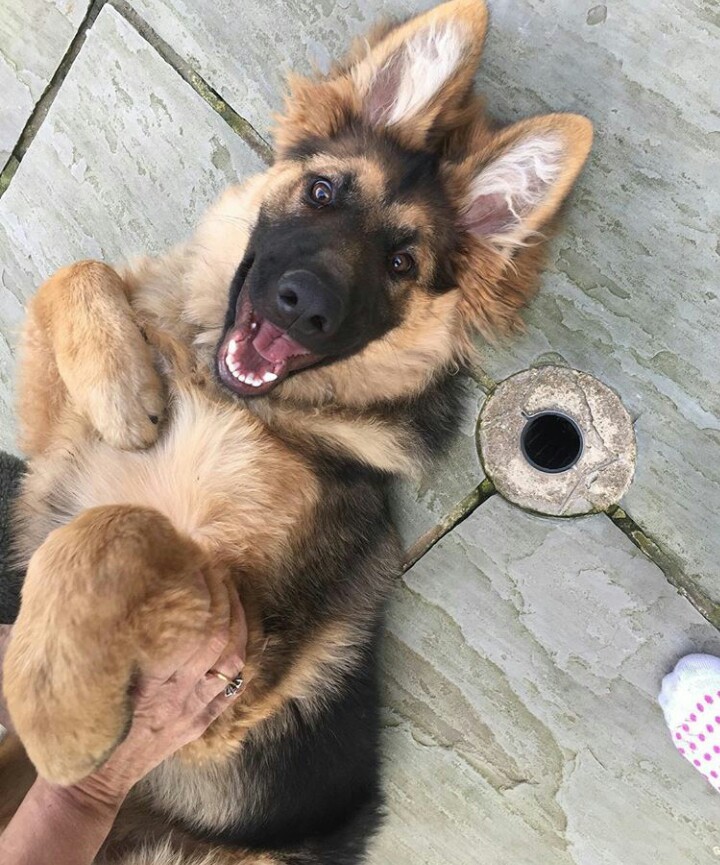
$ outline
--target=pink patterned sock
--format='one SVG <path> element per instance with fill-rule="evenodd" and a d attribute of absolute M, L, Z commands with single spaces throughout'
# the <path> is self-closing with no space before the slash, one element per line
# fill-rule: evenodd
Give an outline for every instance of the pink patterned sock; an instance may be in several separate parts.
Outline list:
<path fill-rule="evenodd" d="M 662 708 L 675 745 L 680 754 L 700 771 L 712 786 L 720 792 L 720 658 L 709 655 L 693 654 L 684 657 L 679 661 L 672 672 L 664 677 L 659 702 Z"/>

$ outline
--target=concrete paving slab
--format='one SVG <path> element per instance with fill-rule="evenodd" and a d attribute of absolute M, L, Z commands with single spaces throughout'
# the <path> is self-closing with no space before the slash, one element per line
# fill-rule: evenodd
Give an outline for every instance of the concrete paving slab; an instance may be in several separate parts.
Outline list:
<path fill-rule="evenodd" d="M 0 11 L 0 91 L 2 102 L 0 113 L 0 171 L 5 166 L 36 104 L 55 73 L 89 8 L 90 0 L 25 0 L 21 3 L 4 2 Z"/>
<path fill-rule="evenodd" d="M 198 3 L 194 0 L 130 0 L 130 4 L 165 42 L 170 44 L 226 100 L 264 137 L 268 137 L 272 123 L 272 113 L 281 107 L 285 79 L 288 71 L 309 72 L 314 68 L 327 70 L 331 62 L 345 51 L 351 39 L 363 34 L 381 16 L 407 16 L 437 4 L 430 0 L 353 0 L 340 4 L 327 0 L 245 0 L 241 8 L 232 0 L 219 0 L 213 3 Z"/>
<path fill-rule="evenodd" d="M 371 862 L 420 865 L 491 865 L 512 861 L 526 865 L 697 865 L 713 861 L 717 841 L 718 796 L 675 751 L 655 700 L 662 676 L 688 651 L 720 652 L 720 636 L 667 583 L 663 575 L 602 515 L 561 521 L 523 513 L 495 495 L 405 574 L 390 611 L 385 652 L 386 730 L 391 818 Z"/>
<path fill-rule="evenodd" d="M 88 256 L 114 262 L 145 251 L 162 251 L 188 234 L 203 210 L 221 188 L 264 167 L 258 157 L 111 7 L 105 7 L 88 34 L 87 41 L 0 204 L 0 448 L 14 449 L 13 383 L 15 370 L 14 349 L 26 299 L 57 267 Z"/>
<path fill-rule="evenodd" d="M 395 488 L 393 498 L 394 515 L 406 549 L 410 549 L 421 538 L 436 527 L 461 501 L 475 490 L 484 478 L 484 473 L 479 460 L 476 442 L 476 421 L 485 400 L 485 393 L 473 379 L 466 379 L 465 413 L 456 438 L 449 450 L 418 480 L 398 483 Z"/>

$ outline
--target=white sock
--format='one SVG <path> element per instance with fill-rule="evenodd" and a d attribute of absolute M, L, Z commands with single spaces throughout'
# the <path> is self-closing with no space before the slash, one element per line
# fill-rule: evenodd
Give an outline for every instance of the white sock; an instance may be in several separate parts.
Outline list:
<path fill-rule="evenodd" d="M 700 772 L 716 790 L 720 791 L 720 658 L 709 655 L 693 654 L 684 657 L 677 663 L 673 671 L 664 677 L 659 701 L 678 752 Z"/>

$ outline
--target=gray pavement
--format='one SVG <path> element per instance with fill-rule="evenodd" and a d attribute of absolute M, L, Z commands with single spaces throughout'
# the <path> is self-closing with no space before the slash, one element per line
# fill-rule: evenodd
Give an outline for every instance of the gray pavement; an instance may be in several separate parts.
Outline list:
<path fill-rule="evenodd" d="M 391 817 L 371 861 L 396 865 L 505 865 L 681 865 L 720 861 L 720 800 L 674 752 L 653 699 L 663 673 L 684 651 L 720 651 L 720 470 L 720 188 L 718 184 L 720 13 L 714 0 L 610 0 L 604 5 L 566 0 L 490 0 L 491 24 L 479 82 L 494 113 L 507 120 L 551 110 L 579 110 L 596 125 L 596 145 L 572 200 L 539 295 L 527 312 L 528 333 L 498 347 L 482 346 L 482 367 L 468 383 L 466 419 L 453 452 L 417 486 L 400 486 L 395 500 L 406 544 L 420 560 L 403 577 L 391 612 L 386 650 L 386 745 Z M 223 185 L 261 169 L 284 73 L 326 63 L 380 14 L 414 12 L 433 4 L 408 0 L 131 0 L 4 0 L 0 5 L 0 446 L 14 451 L 13 383 L 16 339 L 25 300 L 56 267 L 87 256 L 114 261 L 179 241 Z M 587 370 L 616 389 L 633 416 L 638 442 L 638 473 L 618 512 L 562 521 L 526 514 L 501 500 L 484 480 L 474 443 L 474 419 L 495 383 L 525 367 L 551 362 Z"/>

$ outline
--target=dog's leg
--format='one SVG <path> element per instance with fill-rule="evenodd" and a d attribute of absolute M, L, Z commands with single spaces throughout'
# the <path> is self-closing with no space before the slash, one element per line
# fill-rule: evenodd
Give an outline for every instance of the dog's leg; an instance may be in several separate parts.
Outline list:
<path fill-rule="evenodd" d="M 151 352 L 135 320 L 129 301 L 129 288 L 114 269 L 99 262 L 84 261 L 60 270 L 43 285 L 30 303 L 22 340 L 20 394 L 21 447 L 31 456 L 41 453 L 58 435 L 63 424 L 77 424 L 81 417 L 115 447 L 130 449 L 148 446 L 156 440 L 158 422 L 164 403 L 161 381 L 153 365 Z"/>
<path fill-rule="evenodd" d="M 127 733 L 132 715 L 131 690 L 138 673 L 155 673 L 183 639 L 194 640 L 228 618 L 228 598 L 222 584 L 226 574 L 212 570 L 196 543 L 179 535 L 166 518 L 152 509 L 129 506 L 108 506 L 85 511 L 71 523 L 51 533 L 29 562 L 21 609 L 13 630 L 4 665 L 4 690 L 13 724 L 37 770 L 49 780 L 64 784 L 77 782 L 102 764 Z"/>
<path fill-rule="evenodd" d="M 186 852 L 178 851 L 170 842 L 145 849 L 140 852 L 129 853 L 118 858 L 105 859 L 99 858 L 96 865 L 287 865 L 288 861 L 295 862 L 301 861 L 307 865 L 319 860 L 309 858 L 297 859 L 280 858 L 273 854 L 244 851 L 233 851 L 220 847 L 204 845 L 204 849 L 198 849 Z"/>
<path fill-rule="evenodd" d="M 287 865 L 288 859 L 274 854 L 249 851 L 241 848 L 232 848 L 199 840 L 176 825 L 170 831 L 166 822 L 158 817 L 157 813 L 149 810 L 145 800 L 132 794 L 122 807 L 108 838 L 97 856 L 96 865 Z M 308 865 L 312 865 L 313 859 L 302 859 Z"/>

